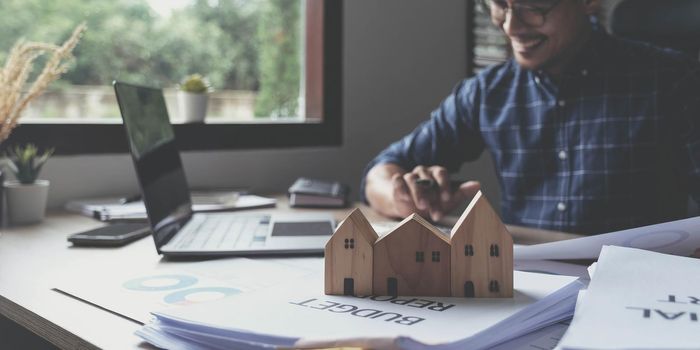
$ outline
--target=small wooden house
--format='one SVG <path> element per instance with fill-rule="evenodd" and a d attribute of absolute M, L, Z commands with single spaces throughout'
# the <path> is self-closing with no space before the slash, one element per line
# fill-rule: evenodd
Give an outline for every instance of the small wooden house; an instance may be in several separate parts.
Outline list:
<path fill-rule="evenodd" d="M 375 295 L 432 296 L 450 296 L 450 242 L 445 235 L 418 215 L 414 214 L 405 219 L 392 231 L 378 239 L 374 245 L 373 291 Z"/>
<path fill-rule="evenodd" d="M 340 223 L 334 234 L 325 246 L 325 293 L 333 295 L 371 295 L 372 291 L 373 246 L 378 237 L 376 233 L 359 209 L 355 209 L 347 218 Z"/>
<path fill-rule="evenodd" d="M 483 194 L 478 192 L 451 231 L 451 295 L 457 297 L 513 297 L 513 242 L 510 234 Z"/>

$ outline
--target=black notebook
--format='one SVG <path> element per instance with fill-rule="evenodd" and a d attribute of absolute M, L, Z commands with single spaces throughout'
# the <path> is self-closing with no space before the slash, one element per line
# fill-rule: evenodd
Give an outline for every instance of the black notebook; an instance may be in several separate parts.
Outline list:
<path fill-rule="evenodd" d="M 349 187 L 336 181 L 328 181 L 316 179 L 304 178 L 298 178 L 295 182 L 289 189 L 289 202 L 291 207 L 345 207 L 348 203 Z"/>

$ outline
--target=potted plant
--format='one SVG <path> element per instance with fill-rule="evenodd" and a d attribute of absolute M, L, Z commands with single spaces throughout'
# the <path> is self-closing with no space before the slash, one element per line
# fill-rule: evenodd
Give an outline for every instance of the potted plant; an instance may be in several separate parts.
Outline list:
<path fill-rule="evenodd" d="M 14 129 L 19 125 L 19 120 L 24 110 L 30 102 L 41 95 L 50 83 L 59 78 L 70 66 L 74 59 L 72 52 L 87 28 L 84 23 L 77 26 L 70 38 L 61 45 L 37 42 L 18 41 L 7 55 L 0 55 L 5 57 L 5 63 L 0 68 L 0 143 L 6 140 Z M 0 165 L 0 225 L 3 221 L 3 186 L 5 175 Z M 44 65 L 39 74 L 34 74 L 34 81 L 29 79 L 38 59 L 43 55 L 49 56 L 44 60 L 39 62 Z"/>
<path fill-rule="evenodd" d="M 42 167 L 53 153 L 53 149 L 47 150 L 40 154 L 38 149 L 34 144 L 29 144 L 25 146 L 17 146 L 8 150 L 6 164 L 17 180 L 11 181 L 5 181 L 4 185 L 7 201 L 8 219 L 11 224 L 26 224 L 38 222 L 44 218 L 48 195 L 49 184 L 49 180 L 39 180 L 38 177 Z"/>
<path fill-rule="evenodd" d="M 178 104 L 181 117 L 184 123 L 203 123 L 206 115 L 208 99 L 208 94 L 211 90 L 209 82 L 201 74 L 193 74 L 185 77 L 179 86 L 178 97 Z"/>

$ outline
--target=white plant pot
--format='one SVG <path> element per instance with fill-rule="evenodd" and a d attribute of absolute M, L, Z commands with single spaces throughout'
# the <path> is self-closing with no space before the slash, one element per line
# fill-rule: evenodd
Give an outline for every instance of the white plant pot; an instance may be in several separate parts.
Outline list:
<path fill-rule="evenodd" d="M 39 222 L 44 218 L 46 209 L 49 186 L 49 180 L 37 180 L 32 184 L 22 184 L 18 181 L 6 181 L 4 185 L 7 201 L 7 209 L 8 219 L 10 224 L 27 224 Z"/>
<path fill-rule="evenodd" d="M 208 94 L 204 93 L 191 93 L 182 91 L 178 91 L 177 96 L 179 110 L 181 118 L 184 123 L 203 123 L 206 115 L 208 100 Z"/>

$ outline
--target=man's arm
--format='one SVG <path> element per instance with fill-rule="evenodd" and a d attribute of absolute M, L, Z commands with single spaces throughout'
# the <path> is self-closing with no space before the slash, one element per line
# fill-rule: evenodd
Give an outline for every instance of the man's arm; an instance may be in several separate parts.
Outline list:
<path fill-rule="evenodd" d="M 468 79 L 459 84 L 432 114 L 430 119 L 419 126 L 412 132 L 380 153 L 366 168 L 361 191 L 363 198 L 374 208 L 384 215 L 394 217 L 404 217 L 415 212 L 423 216 L 436 220 L 473 195 L 478 189 L 478 182 L 466 182 L 456 192 L 450 191 L 449 171 L 457 171 L 464 161 L 477 159 L 484 147 L 475 117 L 475 94 L 477 83 L 475 79 Z M 433 183 L 437 186 L 426 186 L 417 184 L 416 179 L 422 179 L 421 183 Z"/>
<path fill-rule="evenodd" d="M 381 214 L 390 217 L 402 217 L 408 212 L 417 210 L 410 198 L 408 191 L 402 179 L 406 171 L 397 164 L 383 163 L 372 167 L 366 176 L 365 183 L 365 196 L 369 204 Z"/>
<path fill-rule="evenodd" d="M 476 194 L 480 188 L 480 183 L 473 181 L 469 181 L 462 184 L 454 191 L 450 188 L 449 172 L 443 167 L 437 166 L 427 167 L 419 166 L 408 172 L 396 164 L 385 163 L 374 166 L 366 175 L 365 195 L 370 205 L 381 214 L 390 217 L 402 218 L 414 213 L 430 218 L 434 221 L 438 221 L 453 209 Z M 434 181 L 435 187 L 429 187 L 419 184 L 418 179 Z"/>

